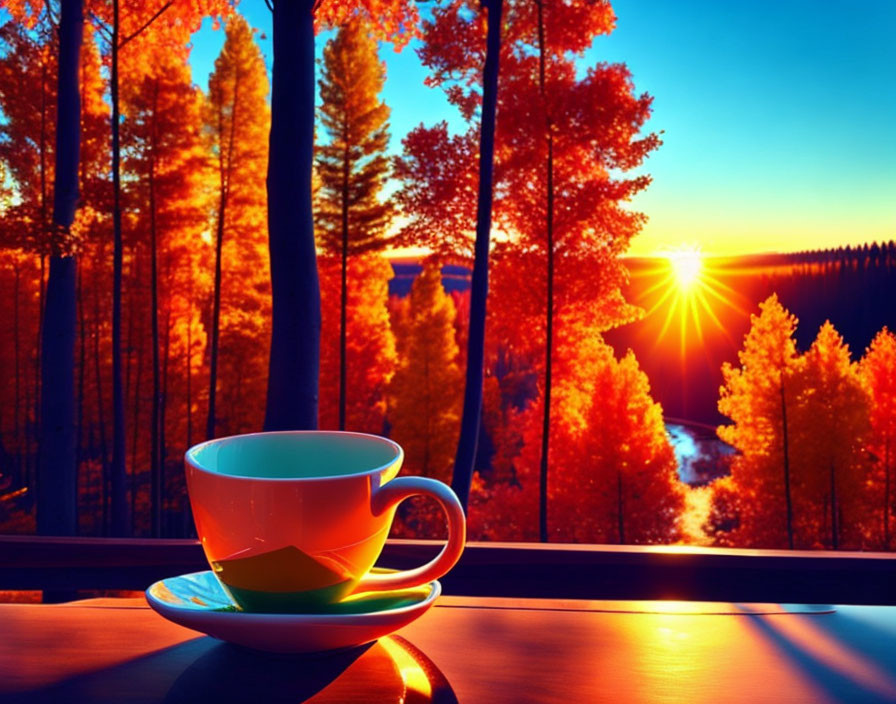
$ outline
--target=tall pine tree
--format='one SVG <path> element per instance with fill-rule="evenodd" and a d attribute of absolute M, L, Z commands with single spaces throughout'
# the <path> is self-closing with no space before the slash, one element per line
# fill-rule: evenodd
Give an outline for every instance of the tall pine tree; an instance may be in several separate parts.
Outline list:
<path fill-rule="evenodd" d="M 227 432 L 236 433 L 260 426 L 263 409 L 259 402 L 264 396 L 263 382 L 267 370 L 258 366 L 258 343 L 269 336 L 265 323 L 269 316 L 269 276 L 264 227 L 265 209 L 264 172 L 267 162 L 267 141 L 270 113 L 266 100 L 268 81 L 263 57 L 253 38 L 253 32 L 242 15 L 235 15 L 228 21 L 225 42 L 209 81 L 209 91 L 205 114 L 206 128 L 210 135 L 218 179 L 215 221 L 215 264 L 206 437 L 215 437 L 218 411 L 219 350 L 226 350 L 227 359 L 222 361 L 230 375 L 222 387 Z M 223 265 L 226 260 L 226 276 L 234 276 L 222 302 Z M 226 344 L 219 344 L 223 334 Z"/>
<path fill-rule="evenodd" d="M 387 157 L 389 108 L 378 97 L 385 79 L 385 67 L 377 58 L 377 46 L 364 21 L 355 16 L 344 25 L 324 50 L 321 90 L 321 121 L 329 137 L 329 142 L 316 148 L 320 188 L 318 192 L 317 229 L 319 243 L 325 251 L 338 254 L 341 258 L 339 429 L 344 431 L 346 422 L 346 379 L 347 276 L 349 255 L 382 250 L 387 244 L 387 230 L 393 212 L 391 204 L 379 198 L 389 170 Z"/>
<path fill-rule="evenodd" d="M 872 430 L 870 444 L 874 465 L 869 481 L 870 494 L 877 499 L 871 513 L 880 512 L 880 546 L 887 551 L 891 549 L 892 523 L 896 510 L 893 499 L 894 493 L 893 469 L 896 452 L 896 336 L 885 327 L 875 337 L 860 364 L 860 373 L 871 396 L 870 421 Z"/>
<path fill-rule="evenodd" d="M 126 119 L 122 126 L 127 169 L 133 176 L 129 193 L 137 217 L 136 228 L 149 243 L 149 271 L 152 375 L 150 450 L 152 535 L 158 538 L 162 531 L 162 518 L 166 492 L 165 470 L 167 451 L 166 430 L 173 430 L 166 420 L 170 389 L 172 401 L 180 385 L 171 369 L 171 351 L 192 346 L 180 344 L 181 331 L 192 330 L 191 296 L 201 297 L 208 283 L 194 274 L 196 262 L 208 256 L 200 234 L 206 226 L 206 204 L 204 197 L 208 190 L 208 161 L 201 138 L 201 94 L 192 84 L 188 63 L 175 55 L 160 63 L 142 81 L 127 85 L 122 97 Z"/>
<path fill-rule="evenodd" d="M 743 349 L 738 353 L 740 367 L 726 363 L 722 369 L 724 381 L 718 406 L 720 412 L 731 418 L 733 424 L 718 427 L 719 437 L 739 451 L 732 464 L 732 482 L 743 501 L 739 518 L 740 544 L 761 547 L 794 547 L 792 460 L 793 456 L 792 417 L 800 395 L 800 385 L 804 360 L 799 356 L 794 338 L 797 321 L 773 295 L 760 304 L 760 315 L 751 315 L 751 328 L 745 337 Z"/>
<path fill-rule="evenodd" d="M 458 350 L 453 325 L 456 314 L 452 298 L 443 291 L 439 264 L 430 258 L 412 286 L 406 317 L 398 327 L 400 360 L 391 385 L 391 396 L 396 400 L 390 406 L 389 419 L 392 427 L 391 436 L 405 448 L 405 465 L 411 472 L 449 481 L 458 432 L 461 408 L 461 371 L 457 364 Z"/>
<path fill-rule="evenodd" d="M 793 415 L 794 440 L 799 442 L 800 451 L 794 462 L 794 486 L 800 489 L 794 504 L 802 510 L 797 511 L 795 524 L 803 529 L 802 541 L 812 546 L 820 545 L 834 549 L 859 546 L 861 540 L 859 526 L 863 517 L 861 510 L 862 487 L 866 470 L 864 448 L 869 435 L 870 397 L 859 376 L 857 364 L 851 362 L 849 348 L 828 320 L 820 329 L 805 358 L 802 398 Z"/>

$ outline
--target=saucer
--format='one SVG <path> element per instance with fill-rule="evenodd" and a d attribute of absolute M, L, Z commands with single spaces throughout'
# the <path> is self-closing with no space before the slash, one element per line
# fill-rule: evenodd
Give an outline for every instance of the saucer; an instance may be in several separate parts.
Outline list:
<path fill-rule="evenodd" d="M 369 592 L 352 596 L 334 605 L 327 612 L 310 614 L 294 613 L 282 614 L 245 612 L 235 605 L 210 570 L 163 579 L 146 590 L 146 600 L 154 610 L 170 621 L 228 642 L 257 650 L 295 654 L 320 652 L 353 647 L 374 641 L 399 629 L 417 619 L 431 607 L 442 591 L 438 580 L 417 588 L 385 592 Z M 374 572 L 388 572 L 374 567 Z"/>

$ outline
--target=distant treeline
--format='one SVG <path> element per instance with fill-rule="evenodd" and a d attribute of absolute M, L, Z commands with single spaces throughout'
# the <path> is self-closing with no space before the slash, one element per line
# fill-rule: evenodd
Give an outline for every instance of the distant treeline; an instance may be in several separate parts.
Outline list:
<path fill-rule="evenodd" d="M 762 266 L 767 270 L 760 275 L 753 299 L 754 303 L 775 291 L 784 306 L 796 315 L 800 322 L 796 336 L 800 349 L 807 349 L 822 323 L 829 319 L 848 343 L 855 356 L 859 356 L 882 327 L 896 329 L 896 243 L 892 240 L 886 243 L 745 258 L 746 263 Z"/>
<path fill-rule="evenodd" d="M 665 311 L 658 310 L 637 321 L 608 332 L 606 337 L 619 354 L 631 347 L 649 378 L 654 398 L 662 404 L 666 416 L 714 424 L 726 421 L 717 408 L 718 390 L 722 382 L 721 367 L 724 362 L 737 363 L 737 355 L 750 324 L 750 315 L 758 313 L 758 303 L 775 292 L 782 304 L 798 318 L 796 338 L 799 349 L 805 352 L 826 320 L 830 320 L 848 344 L 854 359 L 860 357 L 877 332 L 883 328 L 896 329 L 896 241 L 886 243 L 779 254 L 760 254 L 727 258 L 709 258 L 705 263 L 706 280 L 730 302 L 726 304 L 710 294 L 705 297 L 722 324 L 722 330 L 706 315 L 701 315 L 704 337 L 701 345 L 691 335 L 684 360 L 679 356 L 678 325 L 674 320 L 663 335 L 669 340 L 658 339 Z M 629 300 L 646 307 L 642 298 L 657 279 L 648 273 L 656 268 L 656 260 L 634 259 L 628 261 L 633 280 L 627 292 Z"/>

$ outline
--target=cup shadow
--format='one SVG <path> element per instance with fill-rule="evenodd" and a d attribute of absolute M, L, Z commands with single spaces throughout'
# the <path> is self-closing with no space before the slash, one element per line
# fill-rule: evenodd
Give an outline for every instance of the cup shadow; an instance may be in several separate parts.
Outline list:
<path fill-rule="evenodd" d="M 408 641 L 393 635 L 365 645 L 335 652 L 307 655 L 279 655 L 246 649 L 208 637 L 201 637 L 110 667 L 71 677 L 51 685 L 27 691 L 7 692 L 0 686 L 0 700 L 5 704 L 59 704 L 71 702 L 153 704 L 214 702 L 218 704 L 253 702 L 275 703 L 279 702 L 319 704 L 355 702 L 359 704 L 457 704 L 457 698 L 447 680 L 434 663 Z"/>
<path fill-rule="evenodd" d="M 435 665 L 420 651 L 402 638 L 392 636 L 361 646 L 329 653 L 305 655 L 280 655 L 256 651 L 227 643 L 217 643 L 190 664 L 176 679 L 164 699 L 165 704 L 194 704 L 198 701 L 212 701 L 221 704 L 251 701 L 325 704 L 329 702 L 346 702 L 422 704 L 429 702 L 440 704 L 457 704 L 457 699 L 449 683 Z"/>
<path fill-rule="evenodd" d="M 172 685 L 164 699 L 165 704 L 194 703 L 198 701 L 214 701 L 219 704 L 250 701 L 271 702 L 281 701 L 305 702 L 335 681 L 370 649 L 374 643 L 332 653 L 297 656 L 281 655 L 256 651 L 228 643 L 222 642 L 213 646 L 184 670 Z"/>

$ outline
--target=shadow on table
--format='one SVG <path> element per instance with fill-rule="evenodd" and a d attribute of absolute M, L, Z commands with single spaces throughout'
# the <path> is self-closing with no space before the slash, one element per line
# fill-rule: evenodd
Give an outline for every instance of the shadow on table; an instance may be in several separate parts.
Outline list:
<path fill-rule="evenodd" d="M 266 704 L 278 702 L 321 704 L 333 702 L 428 704 L 457 704 L 457 699 L 449 683 L 431 660 L 409 642 L 397 636 L 391 636 L 374 643 L 338 652 L 303 656 L 278 655 L 247 650 L 205 636 L 111 668 L 70 678 L 47 688 L 3 696 L 4 704 L 80 702 L 128 704 L 159 702 L 178 704 L 211 701 L 220 704 L 254 701 Z"/>
<path fill-rule="evenodd" d="M 166 704 L 194 704 L 198 701 L 210 700 L 218 704 L 285 701 L 314 703 L 339 702 L 414 704 L 457 704 L 456 696 L 442 673 L 421 651 L 400 637 L 391 636 L 374 643 L 349 650 L 314 656 L 280 656 L 257 652 L 222 643 L 211 649 L 188 667 L 175 681 L 164 700 Z"/>
<path fill-rule="evenodd" d="M 811 681 L 838 702 L 861 702 L 865 704 L 896 701 L 896 659 L 890 646 L 896 636 L 896 628 L 881 628 L 869 623 L 850 618 L 844 607 L 837 607 L 837 618 L 822 616 L 794 619 L 787 616 L 756 616 L 749 621 L 756 631 L 785 656 Z"/>

